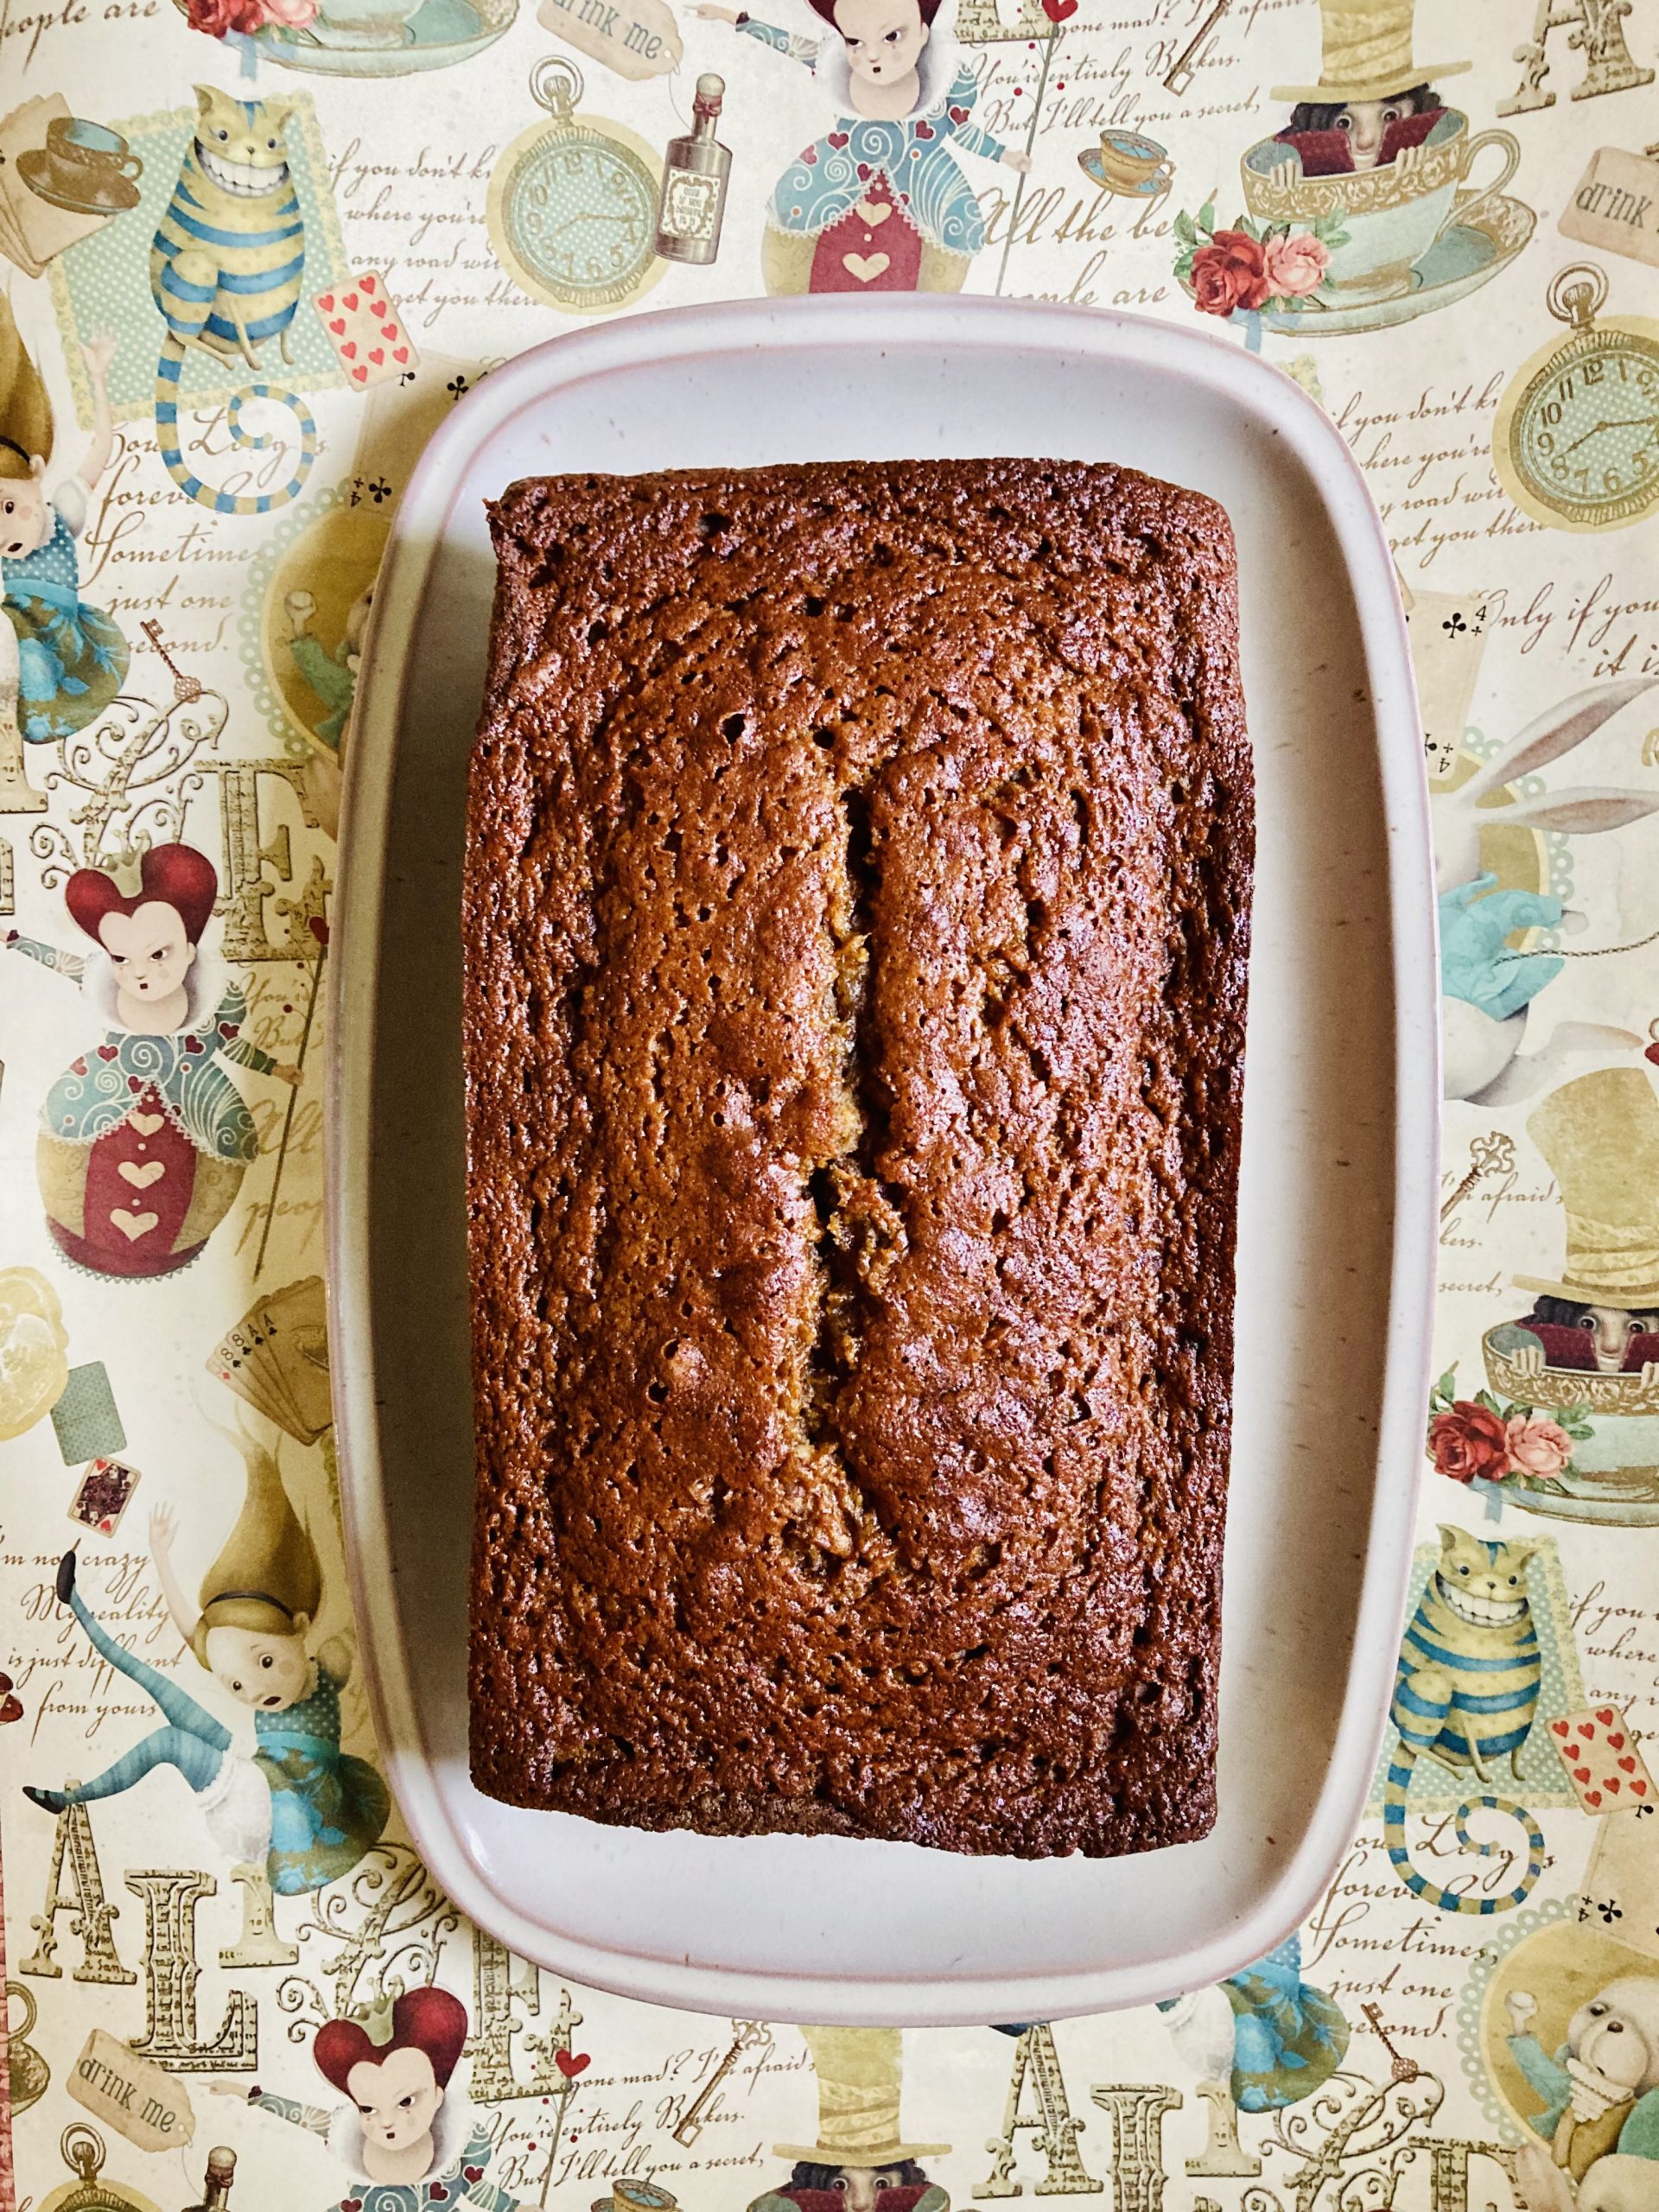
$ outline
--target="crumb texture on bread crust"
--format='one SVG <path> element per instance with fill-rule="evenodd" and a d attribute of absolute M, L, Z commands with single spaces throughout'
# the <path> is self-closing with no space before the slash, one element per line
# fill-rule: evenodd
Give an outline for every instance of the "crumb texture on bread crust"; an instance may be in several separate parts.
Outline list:
<path fill-rule="evenodd" d="M 499 573 L 486 699 L 472 767 L 465 901 L 470 1226 L 479 1483 L 470 1677 L 474 1778 L 493 1796 L 642 1827 L 830 1832 L 1015 1855 L 1117 1853 L 1195 1839 L 1211 1826 L 1253 817 L 1228 520 L 1203 497 L 1112 467 L 1020 461 L 801 467 L 520 482 L 491 510 Z"/>

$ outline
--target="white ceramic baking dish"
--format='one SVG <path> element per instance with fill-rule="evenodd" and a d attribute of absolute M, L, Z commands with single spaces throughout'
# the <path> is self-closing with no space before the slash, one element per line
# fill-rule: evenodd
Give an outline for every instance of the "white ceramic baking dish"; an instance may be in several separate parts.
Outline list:
<path fill-rule="evenodd" d="M 1324 412 L 1287 378 L 1227 340 L 1151 320 L 1020 303 L 929 297 L 736 303 L 623 320 L 557 340 L 491 373 L 434 436 L 400 505 L 382 574 L 349 760 L 330 1014 L 329 1272 L 337 1433 L 351 1574 L 384 1760 L 411 1835 L 454 1901 L 516 1951 L 576 1980 L 642 1999 L 741 2017 L 935 2024 L 1047 2018 L 1145 2002 L 1222 1978 L 1268 1949 L 1309 1912 L 1361 1817 L 1386 1713 L 1414 1535 L 1433 1290 L 1438 1165 L 1436 952 L 1421 748 L 1405 629 L 1387 544 L 1354 461 Z M 1205 1842 L 1117 1860 L 1025 1863 L 843 1840 L 652 1834 L 501 1807 L 469 1785 L 464 1670 L 473 1479 L 464 1233 L 459 906 L 466 760 L 480 692 L 493 574 L 483 502 L 524 474 L 825 459 L 1005 454 L 1116 460 L 1206 492 L 1227 507 L 1238 539 L 1243 675 L 1259 785 L 1259 836 L 1240 1237 L 1236 1427 L 1226 1567 L 1218 1827 Z"/>

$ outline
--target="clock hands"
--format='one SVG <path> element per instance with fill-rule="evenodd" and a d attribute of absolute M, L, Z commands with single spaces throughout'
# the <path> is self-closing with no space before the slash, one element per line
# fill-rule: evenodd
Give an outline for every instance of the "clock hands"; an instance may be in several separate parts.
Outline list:
<path fill-rule="evenodd" d="M 1653 419 L 1646 416 L 1631 418 L 1608 418 L 1597 423 L 1565 448 L 1565 452 L 1570 454 L 1580 445 L 1610 429 L 1620 428 L 1649 428 Z"/>

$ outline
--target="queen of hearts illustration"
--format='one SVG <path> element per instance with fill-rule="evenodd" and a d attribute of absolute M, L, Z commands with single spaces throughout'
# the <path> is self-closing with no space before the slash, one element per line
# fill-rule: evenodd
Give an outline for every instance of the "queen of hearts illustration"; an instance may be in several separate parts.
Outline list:
<path fill-rule="evenodd" d="M 437 1986 L 410 1990 L 363 2018 L 334 2018 L 318 2030 L 313 2054 L 320 2073 L 349 2102 L 331 2111 L 257 2088 L 245 2093 L 250 2104 L 324 2138 L 334 2154 L 358 2177 L 340 2212 L 419 2212 L 435 2202 L 478 2208 L 480 2212 L 518 2212 L 518 2200 L 486 2177 L 495 2145 L 489 2127 L 450 2085 L 469 2031 L 467 2009 L 456 1997 Z M 242 2096 L 241 2084 L 215 2082 L 215 2094 Z"/>
<path fill-rule="evenodd" d="M 175 842 L 143 854 L 137 891 L 124 895 L 112 875 L 95 868 L 76 871 L 65 887 L 67 911 L 96 948 L 89 954 L 71 953 L 10 931 L 8 946 L 78 984 L 105 1021 L 103 1039 L 73 1061 L 48 1092 L 37 1141 L 38 1179 L 51 1235 L 67 1259 L 101 1277 L 142 1278 L 168 1274 L 190 1264 L 230 1208 L 258 1146 L 251 1113 L 220 1064 L 226 1059 L 293 1084 L 300 1071 L 276 1060 L 245 1037 L 245 994 L 200 945 L 218 893 L 213 865 L 194 848 Z"/>
<path fill-rule="evenodd" d="M 835 118 L 830 129 L 803 150 L 774 188 L 761 247 L 765 286 L 770 294 L 960 290 L 985 237 L 985 219 L 957 156 L 975 152 L 1022 171 L 1031 168 L 1030 156 L 1001 143 L 971 121 L 980 87 L 953 43 L 934 28 L 942 0 L 810 0 L 827 29 L 821 39 L 805 39 L 708 0 L 701 0 L 698 15 L 724 22 L 807 67 L 828 94 Z"/>

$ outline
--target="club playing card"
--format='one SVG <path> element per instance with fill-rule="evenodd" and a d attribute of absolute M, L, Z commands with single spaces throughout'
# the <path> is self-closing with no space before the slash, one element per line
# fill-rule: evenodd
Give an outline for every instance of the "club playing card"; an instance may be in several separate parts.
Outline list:
<path fill-rule="evenodd" d="M 314 302 L 319 320 L 353 387 L 359 390 L 400 377 L 417 366 L 419 356 L 403 323 L 401 312 L 388 296 L 379 273 L 370 271 L 315 296 Z"/>
<path fill-rule="evenodd" d="M 70 1369 L 65 1389 L 50 1414 L 65 1465 L 78 1466 L 98 1458 L 115 1455 L 125 1447 L 127 1439 L 116 1407 L 106 1370 L 102 1362 L 93 1362 Z"/>
<path fill-rule="evenodd" d="M 87 1468 L 69 1510 L 69 1517 L 81 1526 L 106 1536 L 113 1535 L 140 1479 L 139 1471 L 118 1459 L 98 1458 Z"/>
<path fill-rule="evenodd" d="M 1653 1802 L 1654 1783 L 1620 1709 L 1609 1704 L 1573 1713 L 1549 1722 L 1549 1733 L 1585 1810 L 1599 1815 L 1624 1807 Z"/>

